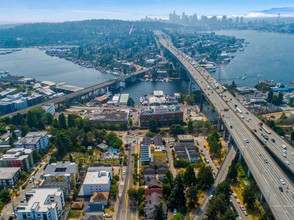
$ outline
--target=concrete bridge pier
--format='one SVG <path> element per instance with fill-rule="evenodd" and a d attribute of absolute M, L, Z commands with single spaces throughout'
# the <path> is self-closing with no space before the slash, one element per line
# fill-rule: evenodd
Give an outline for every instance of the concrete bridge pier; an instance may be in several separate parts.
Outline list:
<path fill-rule="evenodd" d="M 264 200 L 263 194 L 261 192 L 260 197 L 260 202 L 263 202 Z"/>
<path fill-rule="evenodd" d="M 250 177 L 251 175 L 251 173 L 248 167 L 247 176 Z"/>
<path fill-rule="evenodd" d="M 239 152 L 239 156 L 238 160 L 241 161 L 243 160 L 243 156 L 242 156 L 241 152 Z"/>
<path fill-rule="evenodd" d="M 191 79 L 190 78 L 189 85 L 189 96 L 193 95 L 192 94 L 192 91 L 193 83 Z"/>
<path fill-rule="evenodd" d="M 205 98 L 202 91 L 201 90 L 200 101 L 199 107 L 201 112 L 203 111 L 203 107 L 205 99 Z"/>
<path fill-rule="evenodd" d="M 219 132 L 220 132 L 222 127 L 222 120 L 220 116 L 218 117 L 217 130 Z"/>
<path fill-rule="evenodd" d="M 227 130 L 225 126 L 224 125 L 223 132 L 223 137 L 225 141 L 226 139 Z"/>

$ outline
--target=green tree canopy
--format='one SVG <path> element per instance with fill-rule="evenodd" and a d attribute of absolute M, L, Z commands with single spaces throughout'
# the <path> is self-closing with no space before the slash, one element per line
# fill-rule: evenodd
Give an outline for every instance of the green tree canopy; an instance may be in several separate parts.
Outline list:
<path fill-rule="evenodd" d="M 213 184 L 214 180 L 214 179 L 211 167 L 209 167 L 203 166 L 205 167 L 201 167 L 198 173 L 197 179 L 198 181 L 198 186 L 203 189 L 207 189 Z"/>
<path fill-rule="evenodd" d="M 194 167 L 190 164 L 186 169 L 184 175 L 184 183 L 186 187 L 195 186 L 196 186 L 197 182 L 196 176 L 195 174 Z"/>

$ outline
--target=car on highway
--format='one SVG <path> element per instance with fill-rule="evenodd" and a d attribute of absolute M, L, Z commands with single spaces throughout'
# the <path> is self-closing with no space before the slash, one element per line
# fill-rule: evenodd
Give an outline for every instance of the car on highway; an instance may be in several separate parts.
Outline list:
<path fill-rule="evenodd" d="M 233 129 L 233 127 L 234 126 L 230 125 L 230 128 Z"/>
<path fill-rule="evenodd" d="M 124 176 L 126 173 L 126 171 L 121 172 L 123 173 Z"/>
<path fill-rule="evenodd" d="M 285 185 L 285 183 L 283 179 L 281 178 L 280 177 L 280 181 L 282 185 Z"/>
<path fill-rule="evenodd" d="M 248 216 L 248 214 L 246 210 L 244 212 L 245 217 L 246 216 Z"/>
<path fill-rule="evenodd" d="M 271 140 L 274 144 L 275 143 L 275 139 L 272 138 Z"/>
<path fill-rule="evenodd" d="M 281 192 L 283 192 L 283 189 L 280 185 L 278 188 L 280 191 Z"/>

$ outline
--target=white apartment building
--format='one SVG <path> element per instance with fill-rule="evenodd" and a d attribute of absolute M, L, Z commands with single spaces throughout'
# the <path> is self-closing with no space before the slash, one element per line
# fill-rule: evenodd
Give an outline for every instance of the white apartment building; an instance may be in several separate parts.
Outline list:
<path fill-rule="evenodd" d="M 58 217 L 62 214 L 65 203 L 63 191 L 57 188 L 38 188 L 31 191 L 27 192 L 26 196 L 26 201 L 18 205 L 15 211 L 18 220 L 30 219 L 31 220 L 58 220 Z"/>
<path fill-rule="evenodd" d="M 79 193 L 80 196 L 88 196 L 93 195 L 94 192 L 109 192 L 110 190 L 112 175 L 112 169 L 110 166 L 107 170 L 106 166 L 104 170 L 103 171 L 102 167 L 89 167 L 84 181 Z"/>

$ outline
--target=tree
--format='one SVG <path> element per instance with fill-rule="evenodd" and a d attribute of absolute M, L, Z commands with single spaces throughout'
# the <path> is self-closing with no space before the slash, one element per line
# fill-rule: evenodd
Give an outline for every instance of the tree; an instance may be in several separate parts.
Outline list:
<path fill-rule="evenodd" d="M 115 200 L 115 199 L 118 194 L 118 190 L 119 192 L 118 187 L 116 184 L 112 184 L 110 188 L 110 194 L 109 192 L 110 198 L 111 198 Z"/>
<path fill-rule="evenodd" d="M 149 130 L 152 132 L 157 132 L 158 128 L 158 125 L 156 120 L 154 119 L 150 119 L 148 122 Z"/>
<path fill-rule="evenodd" d="M 184 215 L 181 213 L 177 213 L 170 219 L 173 220 L 184 220 Z"/>
<path fill-rule="evenodd" d="M 214 179 L 211 167 L 208 167 L 204 166 L 206 167 L 201 167 L 198 173 L 198 185 L 203 189 L 207 189 L 213 184 L 214 180 Z"/>
<path fill-rule="evenodd" d="M 169 133 L 173 135 L 177 135 L 184 134 L 185 132 L 185 130 L 183 126 L 179 124 L 173 124 L 170 126 L 170 130 Z"/>
<path fill-rule="evenodd" d="M 127 102 L 127 106 L 132 107 L 136 106 L 135 105 L 135 102 L 134 101 L 130 96 Z"/>
<path fill-rule="evenodd" d="M 252 185 L 250 184 L 248 185 L 246 185 L 243 192 L 243 200 L 245 204 L 248 204 L 246 205 L 250 208 L 253 208 L 254 206 L 255 201 L 256 199 L 254 189 Z"/>
<path fill-rule="evenodd" d="M 78 190 L 75 186 L 74 188 L 73 195 L 73 200 L 77 200 L 76 199 L 78 195 Z"/>
<path fill-rule="evenodd" d="M 71 128 L 76 126 L 75 115 L 71 114 L 69 114 L 68 117 L 68 127 Z"/>
<path fill-rule="evenodd" d="M 193 122 L 190 120 L 189 119 L 187 129 L 189 134 L 192 134 L 193 132 Z"/>
<path fill-rule="evenodd" d="M 222 217 L 223 220 L 235 220 L 236 218 L 236 213 L 234 213 L 234 211 L 230 209 L 227 209 Z"/>
<path fill-rule="evenodd" d="M 37 150 L 35 148 L 33 151 L 33 158 L 35 163 L 41 161 L 41 156 Z"/>
<path fill-rule="evenodd" d="M 228 177 L 232 180 L 236 180 L 237 178 L 238 173 L 236 165 L 236 161 L 234 160 L 233 160 L 229 168 L 228 175 Z"/>
<path fill-rule="evenodd" d="M 224 181 L 220 183 L 219 183 L 216 188 L 216 192 L 215 195 L 222 194 L 220 193 L 224 194 L 226 201 L 227 204 L 229 204 L 230 197 L 231 195 L 231 191 L 229 182 L 225 181 Z"/>
<path fill-rule="evenodd" d="M 216 219 L 221 219 L 222 215 L 222 213 L 225 213 L 228 207 L 225 200 L 225 196 L 224 194 L 220 194 L 212 197 L 209 202 L 206 213 L 208 219 L 213 219 L 218 220 Z"/>
<path fill-rule="evenodd" d="M 57 119 L 53 119 L 52 127 L 57 129 L 61 128 L 60 127 L 59 123 Z"/>
<path fill-rule="evenodd" d="M 166 184 L 169 183 L 172 187 L 173 183 L 173 176 L 170 170 L 168 170 L 165 175 L 163 182 Z"/>
<path fill-rule="evenodd" d="M 186 187 L 195 186 L 196 186 L 197 182 L 195 172 L 193 166 L 190 164 L 186 169 L 186 170 L 184 174 L 184 183 Z"/>
<path fill-rule="evenodd" d="M 186 212 L 186 200 L 184 190 L 184 186 L 182 178 L 182 177 L 179 173 L 175 179 L 175 183 L 170 196 L 167 202 L 168 207 L 170 210 L 174 210 L 176 208 L 179 212 L 184 213 Z"/>
<path fill-rule="evenodd" d="M 291 140 L 294 141 L 294 130 L 292 130 L 291 133 Z"/>
<path fill-rule="evenodd" d="M 216 130 L 214 130 L 207 138 L 208 143 L 210 147 L 210 152 L 215 156 L 219 158 L 221 157 L 221 152 L 222 146 L 220 140 L 219 141 L 220 136 Z"/>
<path fill-rule="evenodd" d="M 155 135 L 153 132 L 148 131 L 145 135 L 147 137 L 153 138 Z"/>
<path fill-rule="evenodd" d="M 163 184 L 162 191 L 163 197 L 166 199 L 168 199 L 171 193 L 172 189 L 171 185 L 169 184 L 171 183 L 165 183 L 167 184 Z"/>
<path fill-rule="evenodd" d="M 27 123 L 30 128 L 32 128 L 36 126 L 36 123 L 37 119 L 34 113 L 30 110 L 29 112 L 28 110 L 27 117 Z"/>
<path fill-rule="evenodd" d="M 154 220 L 164 220 L 164 214 L 162 206 L 162 203 L 159 203 L 161 204 L 155 206 L 154 215 Z"/>
<path fill-rule="evenodd" d="M 131 188 L 129 189 L 128 189 L 127 193 L 130 199 L 130 200 L 135 201 L 139 200 L 138 199 L 138 197 L 137 190 L 135 188 Z"/>
<path fill-rule="evenodd" d="M 188 202 L 188 206 L 191 208 L 194 208 L 198 201 L 197 192 L 197 188 L 194 186 L 190 186 L 192 187 L 189 187 L 186 193 L 187 198 Z"/>
<path fill-rule="evenodd" d="M 66 121 L 65 116 L 62 112 L 61 115 L 60 113 L 58 118 L 59 124 L 61 129 L 67 129 Z"/>
<path fill-rule="evenodd" d="M 48 112 L 45 114 L 45 119 L 44 120 L 46 125 L 51 125 L 53 122 L 54 118 L 52 114 Z"/>
<path fill-rule="evenodd" d="M 273 99 L 274 95 L 272 90 L 271 89 L 268 93 L 267 98 L 267 102 L 272 103 L 273 101 Z"/>

